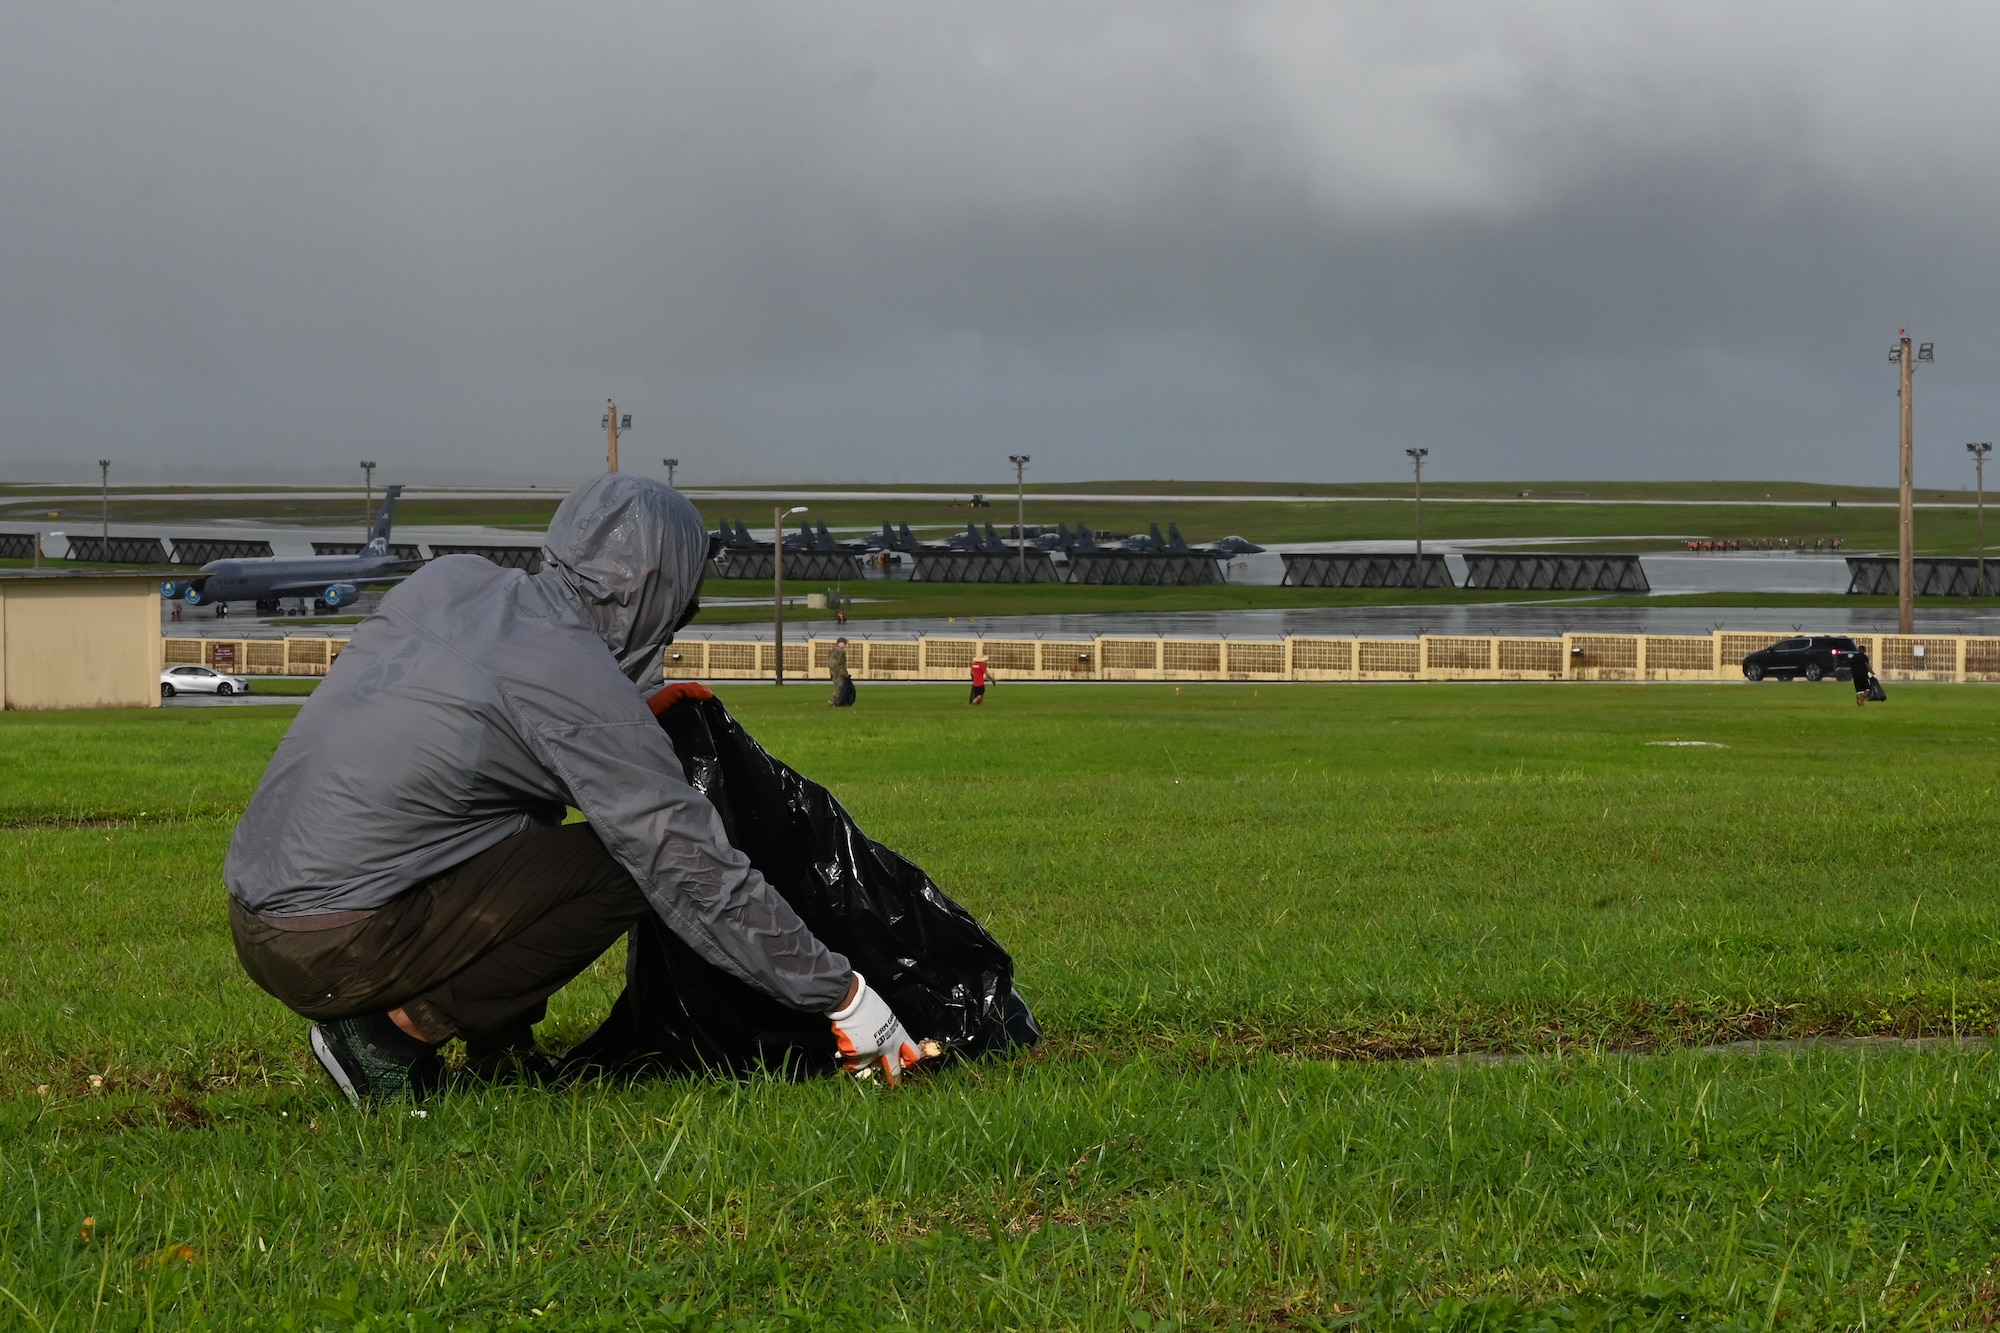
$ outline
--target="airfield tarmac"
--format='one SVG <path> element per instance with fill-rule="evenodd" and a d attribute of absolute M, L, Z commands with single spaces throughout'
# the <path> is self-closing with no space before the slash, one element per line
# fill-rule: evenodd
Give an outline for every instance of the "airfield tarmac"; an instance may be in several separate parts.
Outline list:
<path fill-rule="evenodd" d="M 1278 610 L 1202 611 L 929 619 L 853 620 L 840 632 L 824 621 L 787 627 L 787 638 L 828 637 L 837 632 L 874 639 L 925 636 L 1003 638 L 1167 637 L 1277 640 L 1289 636 L 1407 638 L 1422 634 L 1445 635 L 1555 637 L 1567 632 L 1596 633 L 1707 634 L 1718 629 L 1893 633 L 1897 625 L 1895 608 L 1835 608 L 1593 607 L 1571 603 L 1526 602 L 1398 607 L 1337 607 Z M 1925 610 L 1918 620 L 1921 632 L 1947 635 L 2000 635 L 2000 610 Z M 768 623 L 684 630 L 682 638 L 734 640 L 771 638 Z"/>
<path fill-rule="evenodd" d="M 922 636 L 1075 639 L 1118 636 L 1276 640 L 1287 636 L 1407 638 L 1422 634 L 1552 637 L 1568 632 L 1601 633 L 1708 634 L 1716 629 L 1894 633 L 1897 613 L 1889 607 L 1596 607 L 1579 603 L 1526 600 L 1516 603 L 1042 615 L 965 618 L 894 618 L 854 620 L 841 630 L 824 619 L 787 625 L 787 638 L 831 637 L 836 633 L 875 639 Z M 351 626 L 315 627 L 282 617 L 267 618 L 238 613 L 223 619 L 189 609 L 179 623 L 163 618 L 163 633 L 170 636 L 244 639 L 323 634 L 346 636 Z M 2000 636 L 2000 609 L 1924 609 L 1918 618 L 1921 632 L 1951 635 Z M 767 640 L 773 635 L 769 623 L 689 627 L 682 639 Z"/>

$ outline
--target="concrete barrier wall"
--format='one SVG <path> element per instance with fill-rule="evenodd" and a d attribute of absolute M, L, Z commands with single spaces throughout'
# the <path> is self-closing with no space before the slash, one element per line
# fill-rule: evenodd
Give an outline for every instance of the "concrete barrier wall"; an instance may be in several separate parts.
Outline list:
<path fill-rule="evenodd" d="M 1292 637 L 1280 640 L 1169 639 L 1122 636 L 1087 639 L 988 639 L 969 636 L 875 639 L 849 633 L 849 668 L 857 680 L 965 681 L 974 657 L 983 656 L 996 680 L 1225 681 L 1742 681 L 1742 658 L 1797 632 L 1719 631 L 1709 635 L 1566 634 L 1560 637 L 1424 636 L 1414 639 Z M 2000 638 L 1855 634 L 1884 681 L 2000 682 Z M 164 641 L 165 664 L 199 663 L 240 674 L 323 675 L 347 640 L 335 638 L 244 640 L 173 638 Z M 665 674 L 670 679 L 771 679 L 776 651 L 770 642 L 713 639 L 680 641 L 668 647 Z M 786 677 L 825 680 L 834 639 L 817 635 L 785 643 Z"/>
<path fill-rule="evenodd" d="M 966 681 L 973 657 L 983 655 L 995 680 L 1234 681 L 1454 681 L 1742 681 L 1742 658 L 1797 632 L 1721 631 L 1707 635 L 1568 634 L 1560 637 L 1424 636 L 1414 639 L 1295 637 L 1278 640 L 1169 639 L 1119 636 L 1090 639 L 988 639 L 968 636 L 873 640 L 849 633 L 849 668 L 858 680 Z M 1866 649 L 1883 681 L 2000 682 L 2000 637 L 1852 635 Z M 667 675 L 721 679 L 770 678 L 773 652 L 769 643 L 712 641 L 677 644 L 670 649 Z M 787 677 L 824 679 L 833 639 L 814 636 L 808 643 L 787 642 Z"/>
<path fill-rule="evenodd" d="M 250 676 L 323 676 L 348 642 L 346 638 L 290 637 L 279 639 L 234 639 L 175 637 L 162 640 L 163 665 L 204 665 L 230 674 Z"/>

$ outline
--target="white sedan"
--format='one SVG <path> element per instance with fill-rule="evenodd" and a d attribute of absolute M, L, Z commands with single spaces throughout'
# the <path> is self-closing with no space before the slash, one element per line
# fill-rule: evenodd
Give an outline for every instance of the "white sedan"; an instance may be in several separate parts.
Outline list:
<path fill-rule="evenodd" d="M 225 696 L 249 692 L 250 684 L 247 678 L 220 673 L 206 666 L 186 665 L 164 669 L 159 677 L 162 698 L 170 698 L 180 693 L 207 693 Z"/>

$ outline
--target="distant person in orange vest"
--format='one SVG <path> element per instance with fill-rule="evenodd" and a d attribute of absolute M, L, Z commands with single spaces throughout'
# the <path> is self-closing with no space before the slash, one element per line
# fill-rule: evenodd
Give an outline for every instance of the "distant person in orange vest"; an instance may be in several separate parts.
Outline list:
<path fill-rule="evenodd" d="M 982 705 L 988 679 L 988 667 L 984 656 L 975 658 L 971 666 L 971 686 L 969 703 L 973 705 Z"/>

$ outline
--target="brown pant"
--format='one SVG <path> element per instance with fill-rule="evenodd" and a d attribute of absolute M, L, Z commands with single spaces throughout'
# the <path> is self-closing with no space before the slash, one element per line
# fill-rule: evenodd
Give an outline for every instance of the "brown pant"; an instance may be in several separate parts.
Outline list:
<path fill-rule="evenodd" d="M 401 1008 L 433 1043 L 461 1035 L 473 1040 L 497 1038 L 533 1025 L 546 1015 L 546 999 L 601 955 L 651 908 L 637 884 L 584 823 L 519 834 L 403 894 L 355 924 L 314 931 L 280 930 L 231 900 L 231 924 L 239 960 L 253 980 L 303 1017 L 331 1019 Z"/>

